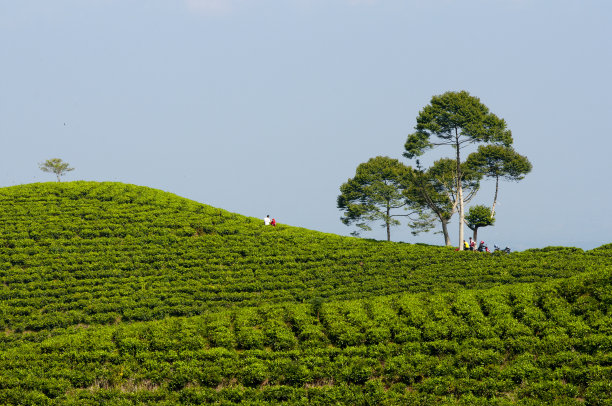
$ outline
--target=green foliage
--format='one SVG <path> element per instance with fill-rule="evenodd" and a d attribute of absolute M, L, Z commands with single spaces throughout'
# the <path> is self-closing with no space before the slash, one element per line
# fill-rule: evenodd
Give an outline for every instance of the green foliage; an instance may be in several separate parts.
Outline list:
<path fill-rule="evenodd" d="M 474 188 L 464 196 L 462 182 L 467 181 L 471 171 L 482 175 L 482 171 L 478 170 L 474 171 L 473 165 L 465 165 L 461 158 L 461 150 L 470 144 L 481 143 L 509 147 L 513 142 L 511 132 L 507 130 L 505 121 L 496 116 L 477 98 L 464 91 L 458 92 L 447 92 L 441 95 L 433 96 L 430 103 L 422 109 L 417 117 L 416 132 L 409 135 L 405 144 L 404 156 L 411 159 L 421 156 L 427 150 L 444 145 L 452 147 L 454 151 L 452 158 L 455 162 L 454 179 L 451 183 L 455 187 L 448 189 L 453 191 L 452 196 L 454 209 L 458 209 L 460 217 L 459 222 L 459 249 L 463 251 L 463 228 L 465 203 L 471 198 L 478 188 Z M 442 221 L 447 245 L 449 244 L 444 221 Z"/>
<path fill-rule="evenodd" d="M 506 180 L 517 181 L 522 180 L 532 169 L 532 165 L 527 158 L 517 153 L 512 147 L 500 145 L 481 145 L 476 152 L 469 155 L 466 161 L 467 165 L 480 172 L 485 176 L 497 179 L 501 178 Z"/>
<path fill-rule="evenodd" d="M 457 171 L 456 160 L 447 158 L 436 160 L 433 165 L 426 170 L 421 169 L 419 161 L 417 159 L 417 170 L 410 172 L 404 193 L 413 208 L 417 209 L 423 218 L 427 219 L 432 217 L 441 223 L 446 246 L 451 244 L 447 228 L 448 223 L 458 208 Z M 464 203 L 469 202 L 478 190 L 480 186 L 481 173 L 464 164 L 462 166 L 461 185 L 464 195 Z M 413 236 L 423 231 L 427 232 L 433 227 L 433 221 L 416 221 L 411 224 Z"/>
<path fill-rule="evenodd" d="M 280 225 L 274 229 L 261 226 L 259 219 L 250 219 L 147 188 L 108 183 L 78 182 L 27 185 L 0 189 L 0 220 L 4 228 L 0 241 L 0 404 L 411 404 L 549 404 L 609 404 L 612 375 L 611 258 L 606 247 L 592 251 L 555 247 L 501 256 L 464 254 L 440 247 L 390 243 L 338 237 Z"/>
<path fill-rule="evenodd" d="M 496 183 L 495 193 L 490 217 L 494 216 L 498 193 L 500 179 L 514 181 L 522 180 L 532 169 L 532 165 L 527 158 L 517 153 L 510 146 L 500 145 L 480 145 L 477 152 L 469 155 L 466 161 L 466 166 L 477 172 L 487 177 L 495 179 Z"/>
<path fill-rule="evenodd" d="M 422 155 L 427 149 L 433 148 L 437 144 L 431 140 L 432 136 L 438 137 L 442 143 L 446 142 L 453 146 L 458 131 L 462 139 L 461 143 L 485 142 L 508 146 L 512 144 L 511 132 L 507 130 L 505 121 L 499 118 L 489 111 L 487 107 L 477 98 L 464 91 L 458 92 L 447 92 L 441 95 L 433 96 L 429 104 L 422 109 L 417 118 L 416 132 L 408 137 L 405 147 L 405 157 L 412 158 Z"/>
<path fill-rule="evenodd" d="M 465 218 L 466 225 L 474 232 L 473 238 L 476 242 L 478 240 L 477 235 L 478 228 L 490 226 L 494 225 L 495 221 L 495 217 L 492 217 L 491 211 L 487 206 L 481 205 L 477 205 L 475 206 L 471 206 Z"/>
<path fill-rule="evenodd" d="M 466 223 L 471 230 L 475 230 L 481 227 L 489 226 L 495 224 L 495 219 L 491 217 L 491 213 L 490 209 L 486 206 L 482 205 L 471 206 L 468 213 L 466 216 Z"/>
<path fill-rule="evenodd" d="M 363 230 L 371 230 L 369 223 L 376 221 L 382 221 L 387 228 L 388 240 L 390 240 L 390 226 L 400 225 L 396 214 L 391 214 L 392 210 L 403 208 L 407 204 L 402 194 L 406 177 L 410 169 L 397 160 L 386 157 L 379 156 L 357 166 L 355 177 L 340 186 L 340 194 L 337 200 L 337 207 L 344 211 L 341 221 L 347 225 L 354 223 Z"/>
<path fill-rule="evenodd" d="M 74 168 L 70 168 L 68 163 L 64 162 L 58 158 L 54 158 L 47 160 L 43 163 L 39 163 L 39 167 L 42 171 L 54 173 L 57 177 L 57 181 L 60 182 L 60 177 L 64 175 L 67 172 L 74 170 Z"/>

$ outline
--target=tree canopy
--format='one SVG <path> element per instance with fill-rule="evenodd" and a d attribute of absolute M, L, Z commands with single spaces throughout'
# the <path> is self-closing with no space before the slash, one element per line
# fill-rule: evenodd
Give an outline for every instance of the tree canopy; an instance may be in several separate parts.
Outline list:
<path fill-rule="evenodd" d="M 465 204 L 462 184 L 464 175 L 462 170 L 461 149 L 474 143 L 494 144 L 508 146 L 512 145 L 512 134 L 506 127 L 506 122 L 489 111 L 487 107 L 477 98 L 464 91 L 459 92 L 447 92 L 441 95 L 433 96 L 430 103 L 421 110 L 417 118 L 416 132 L 409 135 L 405 144 L 404 156 L 410 159 L 420 156 L 428 150 L 442 145 L 451 146 L 454 150 L 456 168 L 455 177 L 457 207 L 460 216 L 459 225 L 459 248 L 463 250 L 463 226 L 465 215 Z"/>
<path fill-rule="evenodd" d="M 491 216 L 491 211 L 487 206 L 481 205 L 471 206 L 468 213 L 465 218 L 466 225 L 473 231 L 473 237 L 474 241 L 477 241 L 477 233 L 479 228 L 494 225 L 495 221 L 495 218 Z"/>
<path fill-rule="evenodd" d="M 481 145 L 475 153 L 469 155 L 466 162 L 469 167 L 477 171 L 481 172 L 484 176 L 495 179 L 496 183 L 494 199 L 490 212 L 490 216 L 493 217 L 495 213 L 495 208 L 497 200 L 499 187 L 499 180 L 518 181 L 523 179 L 532 169 L 532 165 L 526 157 L 519 154 L 511 147 L 500 145 Z"/>
<path fill-rule="evenodd" d="M 70 168 L 68 163 L 62 161 L 62 159 L 57 158 L 49 159 L 42 163 L 39 163 L 39 167 L 42 171 L 47 172 L 54 173 L 57 177 L 57 181 L 60 182 L 60 177 L 64 175 L 67 172 L 74 170 L 74 168 Z"/>
<path fill-rule="evenodd" d="M 424 170 L 417 159 L 417 169 L 410 173 L 410 180 L 407 184 L 404 194 L 415 210 L 428 210 L 435 220 L 440 222 L 446 245 L 451 245 L 450 237 L 447 226 L 451 218 L 458 208 L 456 176 L 456 161 L 449 158 L 444 158 L 436 161 L 430 168 Z M 469 202 L 479 189 L 479 184 L 482 174 L 465 165 L 461 165 L 463 176 L 461 180 L 462 186 L 465 193 L 464 202 Z M 413 234 L 419 233 L 420 229 L 413 226 L 416 230 Z M 425 227 L 424 231 L 429 231 Z"/>
<path fill-rule="evenodd" d="M 340 187 L 340 194 L 337 199 L 337 207 L 344 211 L 341 220 L 346 226 L 354 223 L 363 230 L 371 230 L 369 223 L 381 220 L 387 231 L 387 240 L 390 240 L 390 228 L 399 224 L 398 216 L 406 216 L 413 235 L 432 230 L 440 222 L 446 246 L 451 244 L 447 226 L 455 212 L 459 214 L 459 249 L 463 249 L 464 223 L 473 230 L 493 224 L 500 180 L 519 181 L 532 170 L 531 162 L 512 148 L 513 139 L 504 119 L 494 115 L 477 97 L 471 96 L 467 91 L 449 92 L 432 97 L 430 103 L 421 110 L 416 119 L 415 132 L 408 136 L 404 145 L 403 157 L 416 160 L 415 169 L 389 157 L 379 156 L 359 165 L 354 176 Z M 496 179 L 495 197 L 490 209 L 485 206 L 475 206 L 466 219 L 467 205 L 478 192 L 483 177 Z M 428 168 L 423 168 L 418 157 L 439 146 L 450 146 L 453 151 L 452 155 L 437 160 Z M 402 209 L 409 214 L 399 214 L 396 209 Z M 488 218 L 484 217 L 484 208 L 489 211 Z"/>
<path fill-rule="evenodd" d="M 388 157 L 378 156 L 362 164 L 357 167 L 355 176 L 340 186 L 340 194 L 337 199 L 337 207 L 344 211 L 341 221 L 347 225 L 354 223 L 360 228 L 367 231 L 371 230 L 369 223 L 382 220 L 387 232 L 387 240 L 390 240 L 390 227 L 400 224 L 396 217 L 407 215 L 393 212 L 407 206 L 406 199 L 402 193 L 407 176 L 411 169 L 399 161 Z"/>

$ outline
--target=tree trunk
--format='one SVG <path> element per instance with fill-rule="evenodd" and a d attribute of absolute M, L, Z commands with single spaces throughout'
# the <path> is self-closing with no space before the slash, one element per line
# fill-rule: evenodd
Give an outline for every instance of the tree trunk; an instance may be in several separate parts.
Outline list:
<path fill-rule="evenodd" d="M 495 212 L 496 201 L 498 196 L 498 194 L 499 176 L 497 176 L 496 179 L 496 185 L 494 199 L 491 212 L 491 220 L 494 216 Z"/>
<path fill-rule="evenodd" d="M 391 206 L 387 205 L 387 212 L 386 223 L 387 237 L 387 241 L 390 241 L 390 207 Z"/>
<path fill-rule="evenodd" d="M 476 245 L 477 243 L 478 245 L 477 240 L 477 233 L 478 227 L 475 227 L 473 230 L 473 239 Z"/>
<path fill-rule="evenodd" d="M 447 246 L 451 246 L 451 242 L 447 226 L 447 221 L 443 220 L 441 220 L 443 233 L 445 241 L 445 245 Z"/>
<path fill-rule="evenodd" d="M 464 226 L 463 228 L 465 218 L 462 185 L 461 179 L 462 179 L 461 167 L 460 154 L 460 150 L 459 137 L 457 128 L 455 128 L 456 136 L 456 155 L 457 173 L 456 177 L 457 185 L 458 198 L 459 212 L 459 251 L 464 249 L 463 243 L 464 237 Z"/>

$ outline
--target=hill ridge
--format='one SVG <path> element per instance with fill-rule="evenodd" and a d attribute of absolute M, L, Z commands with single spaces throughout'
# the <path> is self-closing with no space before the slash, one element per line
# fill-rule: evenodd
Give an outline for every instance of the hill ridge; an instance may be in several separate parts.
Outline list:
<path fill-rule="evenodd" d="M 108 182 L 74 182 L 21 185 L 0 189 L 0 360 L 0 403 L 5 404 L 331 404 L 514 404 L 519 399 L 597 404 L 610 398 L 612 334 L 610 319 L 611 244 L 586 252 L 576 248 L 550 247 L 505 255 L 457 252 L 449 248 L 344 237 L 285 225 L 264 226 L 262 220 L 243 216 L 151 188 Z"/>

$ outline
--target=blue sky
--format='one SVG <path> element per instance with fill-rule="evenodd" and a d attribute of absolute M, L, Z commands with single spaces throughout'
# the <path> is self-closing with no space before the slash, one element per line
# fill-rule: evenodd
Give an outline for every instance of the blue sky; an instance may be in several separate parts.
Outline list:
<path fill-rule="evenodd" d="M 340 223 L 336 200 L 340 185 L 354 175 L 357 165 L 379 154 L 401 159 L 406 136 L 413 131 L 417 114 L 435 94 L 466 89 L 506 121 L 514 137 L 516 150 L 529 158 L 535 168 L 522 182 L 501 184 L 495 227 L 481 230 L 479 236 L 489 242 L 521 249 L 558 245 L 592 248 L 612 241 L 611 191 L 612 109 L 612 27 L 612 4 L 606 1 L 467 0 L 57 0 L 0 0 L 0 135 L 4 143 L 0 186 L 55 180 L 38 169 L 38 163 L 59 156 L 76 168 L 64 180 L 118 181 L 157 188 L 238 213 L 263 218 L 267 213 L 282 223 L 343 235 L 355 230 Z M 413 237 L 405 225 L 392 230 L 392 240 L 442 244 L 441 234 Z M 491 204 L 493 195 L 492 183 L 485 183 L 473 203 Z M 385 238 L 384 228 L 377 226 L 363 237 Z M 452 242 L 457 238 L 456 215 L 450 226 Z"/>

